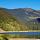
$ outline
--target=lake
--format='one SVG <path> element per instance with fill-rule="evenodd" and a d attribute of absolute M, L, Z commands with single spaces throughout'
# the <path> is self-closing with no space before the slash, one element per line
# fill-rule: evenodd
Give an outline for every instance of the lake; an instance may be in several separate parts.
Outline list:
<path fill-rule="evenodd" d="M 30 35 L 40 35 L 40 32 L 4 32 L 0 33 L 1 34 L 19 34 Z"/>

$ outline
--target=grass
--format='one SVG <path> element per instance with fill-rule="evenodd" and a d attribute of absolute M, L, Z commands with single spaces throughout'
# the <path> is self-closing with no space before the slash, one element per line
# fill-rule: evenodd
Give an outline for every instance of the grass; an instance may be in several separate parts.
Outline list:
<path fill-rule="evenodd" d="M 19 34 L 0 34 L 0 40 L 5 40 L 11 38 L 31 38 L 40 39 L 40 35 L 25 35 L 21 34 L 23 35 Z"/>

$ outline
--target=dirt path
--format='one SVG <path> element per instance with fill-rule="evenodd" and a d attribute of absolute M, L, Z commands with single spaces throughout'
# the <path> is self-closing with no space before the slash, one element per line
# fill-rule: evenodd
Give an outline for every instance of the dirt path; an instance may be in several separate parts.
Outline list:
<path fill-rule="evenodd" d="M 0 32 L 4 32 L 5 31 L 0 28 Z"/>
<path fill-rule="evenodd" d="M 8 40 L 40 40 L 40 39 L 34 39 L 22 38 L 11 38 Z"/>

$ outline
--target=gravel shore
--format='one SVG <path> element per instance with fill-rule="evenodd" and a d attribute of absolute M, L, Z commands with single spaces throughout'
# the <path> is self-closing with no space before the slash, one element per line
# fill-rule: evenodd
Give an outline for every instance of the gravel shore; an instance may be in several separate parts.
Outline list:
<path fill-rule="evenodd" d="M 34 39 L 22 38 L 11 38 L 8 40 L 40 40 L 40 39 Z"/>

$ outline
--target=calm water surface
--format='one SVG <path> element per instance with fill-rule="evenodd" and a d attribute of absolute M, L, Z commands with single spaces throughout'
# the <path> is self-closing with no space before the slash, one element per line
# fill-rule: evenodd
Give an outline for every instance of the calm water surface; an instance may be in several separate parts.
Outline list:
<path fill-rule="evenodd" d="M 31 35 L 40 35 L 40 32 L 2 32 L 4 33 L 0 33 L 1 34 L 20 34 Z"/>

